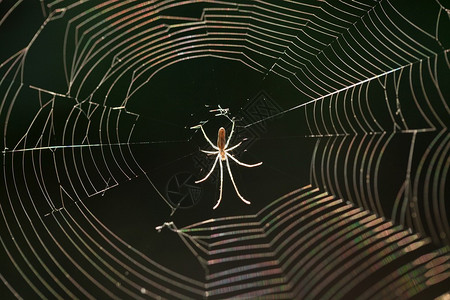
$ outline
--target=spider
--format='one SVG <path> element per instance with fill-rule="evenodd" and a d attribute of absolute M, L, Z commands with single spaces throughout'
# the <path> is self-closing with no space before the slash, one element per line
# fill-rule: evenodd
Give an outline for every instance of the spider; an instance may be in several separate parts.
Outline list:
<path fill-rule="evenodd" d="M 223 178 L 223 161 L 225 161 L 227 166 L 228 172 L 236 192 L 240 199 L 246 204 L 250 204 L 250 201 L 246 200 L 239 192 L 235 183 L 231 170 L 228 159 L 229 157 L 233 160 L 238 164 L 242 166 L 249 167 L 254 167 L 259 166 L 263 163 L 261 162 L 254 164 L 246 164 L 241 162 L 231 155 L 229 152 L 235 149 L 242 144 L 242 141 L 235 145 L 229 148 L 229 144 L 234 132 L 235 124 L 234 118 L 232 121 L 232 128 L 229 136 L 227 140 L 226 139 L 225 129 L 222 127 L 219 129 L 218 134 L 217 147 L 213 144 L 206 134 L 201 124 L 191 127 L 191 129 L 195 129 L 200 128 L 204 136 L 207 141 L 216 151 L 211 151 L 199 150 L 209 155 L 217 155 L 215 159 L 214 163 L 211 169 L 206 176 L 202 179 L 194 182 L 199 183 L 205 181 L 212 173 L 215 168 L 218 160 L 219 161 L 220 171 L 220 183 L 219 198 L 216 205 L 212 208 L 215 209 L 218 207 L 220 203 L 222 198 Z"/>

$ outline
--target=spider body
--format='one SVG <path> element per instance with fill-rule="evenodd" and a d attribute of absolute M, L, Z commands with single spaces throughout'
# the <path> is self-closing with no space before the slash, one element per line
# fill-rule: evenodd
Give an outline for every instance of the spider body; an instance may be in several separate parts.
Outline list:
<path fill-rule="evenodd" d="M 232 119 L 232 128 L 228 139 L 226 139 L 226 134 L 225 130 L 222 126 L 218 132 L 217 147 L 213 144 L 206 134 L 201 124 L 190 128 L 195 129 L 200 128 L 205 138 L 210 145 L 215 151 L 210 151 L 200 150 L 207 154 L 212 154 L 216 156 L 214 163 L 211 169 L 206 176 L 202 179 L 194 182 L 199 183 L 205 181 L 213 172 L 218 161 L 219 162 L 220 170 L 220 183 L 219 198 L 216 204 L 213 208 L 214 210 L 218 207 L 220 203 L 222 198 L 223 180 L 223 162 L 226 162 L 227 169 L 236 192 L 240 199 L 247 204 L 251 203 L 243 197 L 239 192 L 235 183 L 233 177 L 228 159 L 229 157 L 233 160 L 238 164 L 242 166 L 249 167 L 254 167 L 258 166 L 262 164 L 262 162 L 255 164 L 246 164 L 241 162 L 234 157 L 229 152 L 240 146 L 242 142 L 240 142 L 232 147 L 228 147 L 232 136 L 234 132 L 235 125 L 235 121 Z"/>
<path fill-rule="evenodd" d="M 225 145 L 226 147 L 226 133 L 224 128 L 222 127 L 221 127 L 218 132 L 218 135 L 217 146 L 219 149 L 219 153 L 221 157 L 221 160 L 224 161 L 226 160 Z"/>

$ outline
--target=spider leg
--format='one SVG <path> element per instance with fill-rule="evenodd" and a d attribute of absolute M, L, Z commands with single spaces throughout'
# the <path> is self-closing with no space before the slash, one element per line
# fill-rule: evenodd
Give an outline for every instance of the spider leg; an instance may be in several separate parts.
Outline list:
<path fill-rule="evenodd" d="M 235 124 L 234 118 L 233 117 L 232 124 L 232 128 L 229 136 L 227 141 L 225 145 L 225 149 L 227 148 L 231 140 L 232 136 L 234 132 Z"/>
<path fill-rule="evenodd" d="M 228 151 L 232 151 L 233 150 L 242 144 L 242 141 L 237 144 L 225 150 Z"/>
<path fill-rule="evenodd" d="M 214 207 L 212 208 L 215 209 L 219 206 L 219 205 L 221 201 L 222 197 L 223 185 L 223 164 L 221 159 L 219 159 L 220 171 L 220 184 L 219 197 L 218 201 Z M 218 154 L 218 158 L 220 157 Z"/>
<path fill-rule="evenodd" d="M 208 154 L 217 154 L 220 152 L 218 151 L 208 151 L 200 149 L 201 152 Z"/>
<path fill-rule="evenodd" d="M 218 150 L 220 149 L 215 145 L 212 142 L 208 137 L 205 132 L 201 124 L 194 126 L 189 129 L 195 129 L 200 128 L 204 136 L 207 141 L 213 148 L 213 149 Z"/>
<path fill-rule="evenodd" d="M 212 173 L 215 168 L 215 167 L 220 156 L 221 155 L 218 155 L 215 160 L 213 165 L 210 171 L 209 172 L 203 179 L 195 181 L 195 183 L 199 183 L 205 181 Z"/>
<path fill-rule="evenodd" d="M 254 167 L 262 165 L 262 162 L 261 162 L 254 164 L 249 164 L 243 163 L 238 160 L 234 157 L 228 153 L 225 154 L 232 159 L 237 163 L 240 165 L 247 167 Z"/>
<path fill-rule="evenodd" d="M 239 192 L 235 183 L 231 170 L 228 159 L 226 159 L 227 168 L 232 182 L 236 192 L 239 197 L 244 203 L 248 204 L 252 203 L 251 202 L 245 199 Z M 228 154 L 231 158 L 232 156 Z"/>

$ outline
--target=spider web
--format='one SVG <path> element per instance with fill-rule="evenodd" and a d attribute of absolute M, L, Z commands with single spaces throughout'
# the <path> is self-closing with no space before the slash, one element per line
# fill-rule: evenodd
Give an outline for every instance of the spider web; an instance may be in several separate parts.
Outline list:
<path fill-rule="evenodd" d="M 249 297 L 286 298 L 432 298 L 448 293 L 450 266 L 449 186 L 447 177 L 450 165 L 449 104 L 449 34 L 450 4 L 440 0 L 412 4 L 407 1 L 204 1 L 40 1 L 0 1 L 0 121 L 2 132 L 3 166 L 0 202 L 0 267 L 2 298 L 201 298 Z M 230 127 L 229 116 L 238 119 L 233 145 L 247 138 L 233 155 L 249 163 L 263 161 L 263 166 L 248 170 L 231 165 L 240 192 L 253 203 L 248 206 L 239 201 L 227 179 L 221 206 L 212 212 L 218 193 L 218 175 L 199 187 L 191 183 L 209 171 L 211 158 L 198 151 L 208 147 L 201 134 L 188 128 L 205 121 L 206 134 L 214 141 L 219 126 Z M 226 117 L 216 114 L 218 108 L 227 109 Z"/>

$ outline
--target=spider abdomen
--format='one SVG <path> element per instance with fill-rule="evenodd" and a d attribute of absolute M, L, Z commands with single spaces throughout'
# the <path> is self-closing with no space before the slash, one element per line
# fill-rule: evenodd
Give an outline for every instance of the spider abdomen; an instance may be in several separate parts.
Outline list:
<path fill-rule="evenodd" d="M 223 161 L 226 159 L 225 149 L 226 143 L 226 135 L 225 130 L 222 126 L 218 131 L 218 135 L 217 146 L 219 149 L 222 162 Z"/>

